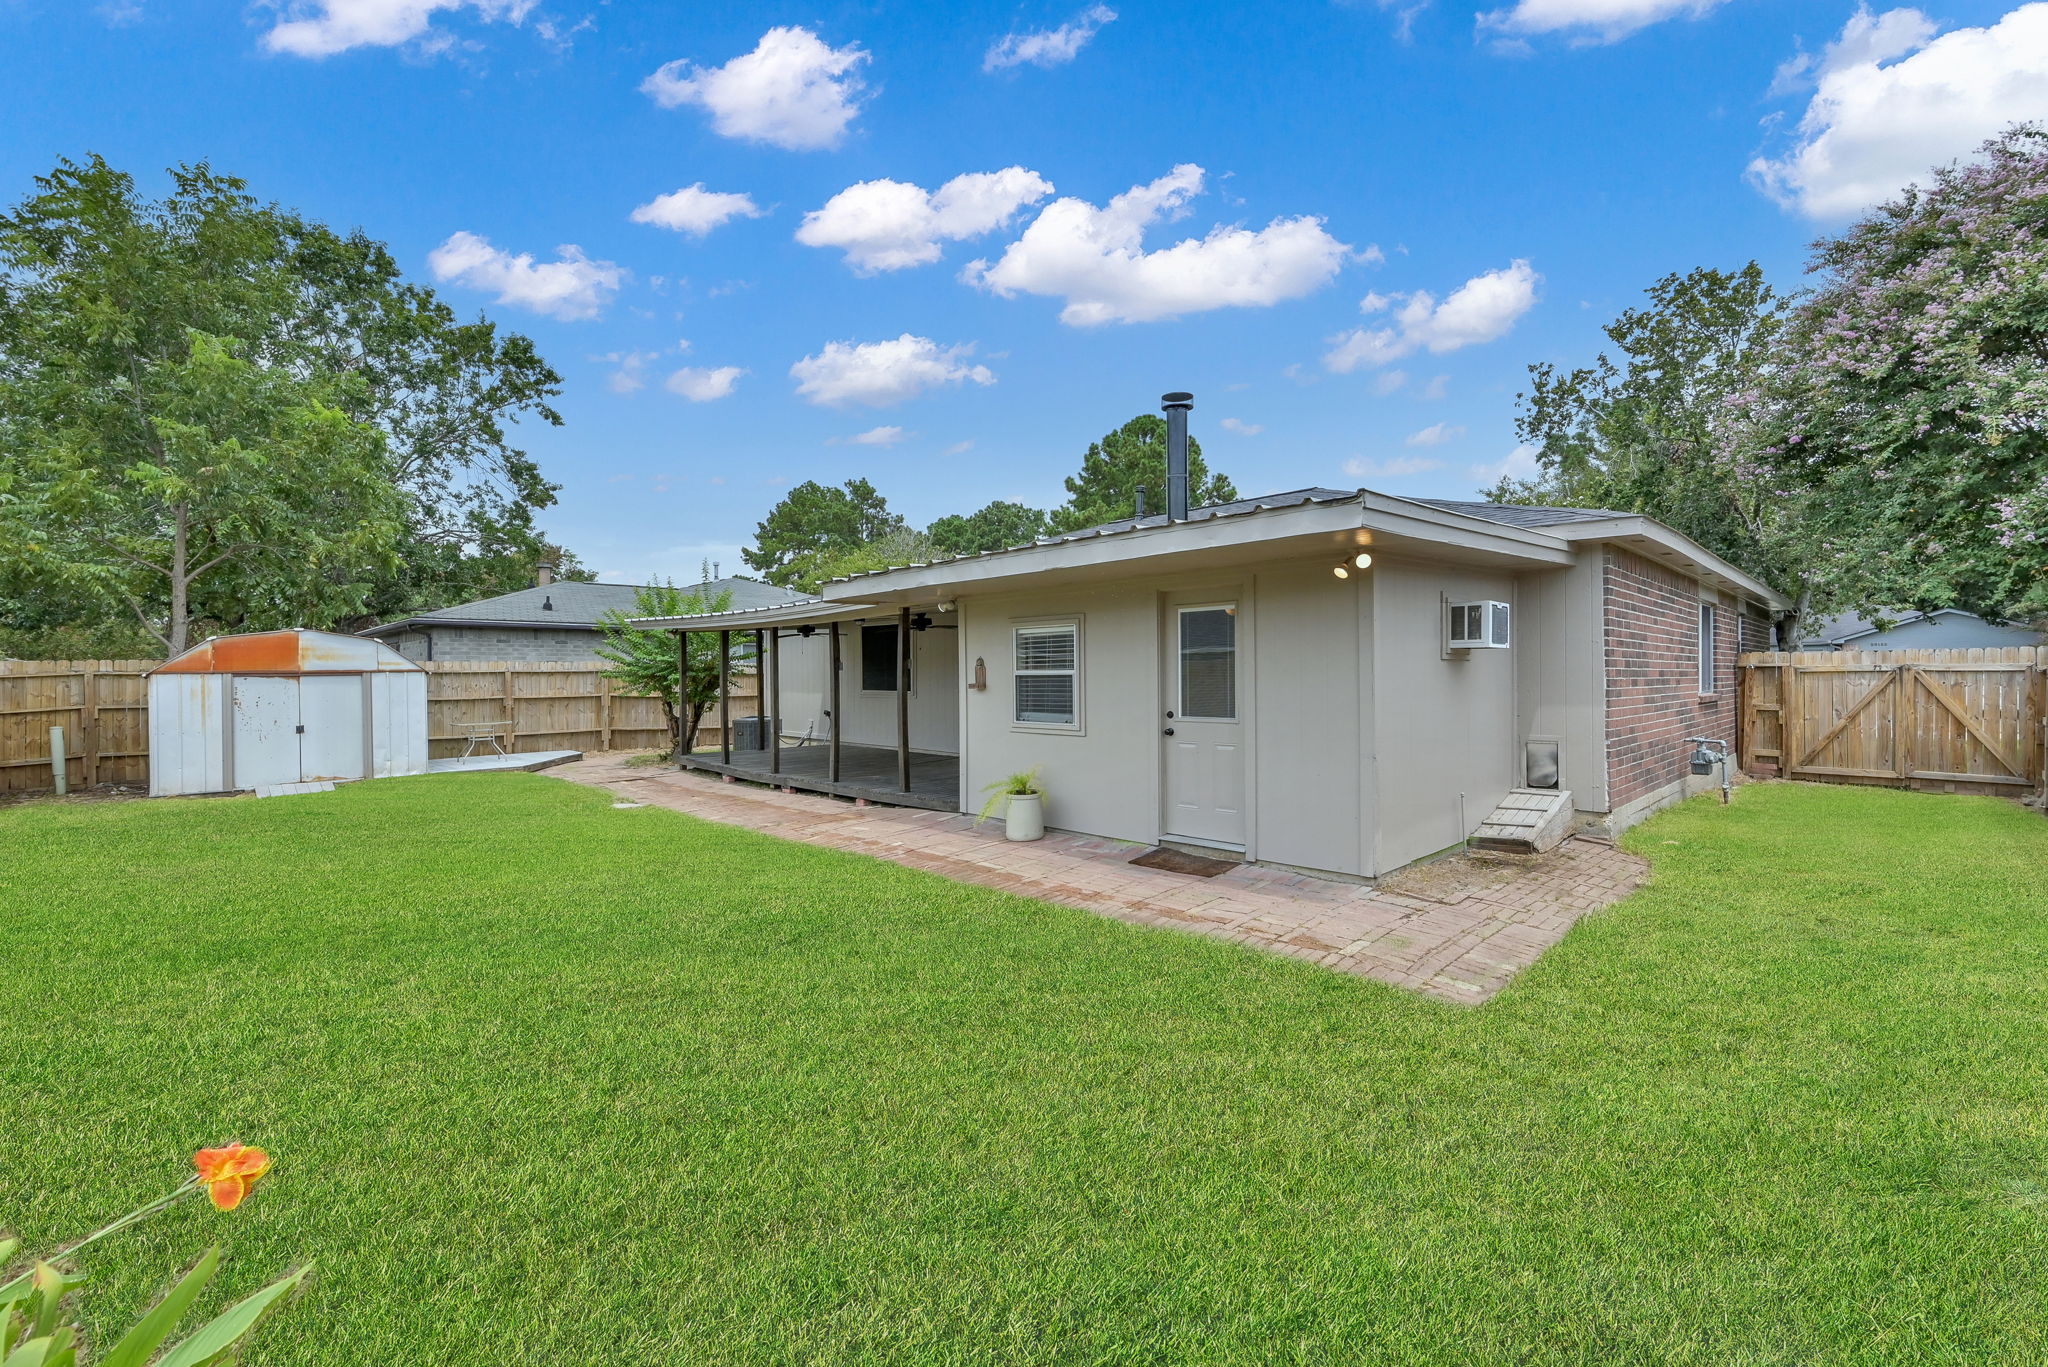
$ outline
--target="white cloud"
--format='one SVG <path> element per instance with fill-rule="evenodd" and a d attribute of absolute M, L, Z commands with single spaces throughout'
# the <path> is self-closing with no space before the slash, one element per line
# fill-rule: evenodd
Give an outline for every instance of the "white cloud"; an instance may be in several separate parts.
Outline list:
<path fill-rule="evenodd" d="M 665 109 L 695 103 L 711 113 L 714 130 L 727 137 L 764 142 L 791 150 L 812 150 L 837 146 L 858 111 L 862 85 L 855 71 L 869 56 L 854 43 L 835 50 L 809 30 L 800 27 L 770 28 L 754 49 L 718 67 L 701 67 L 687 60 L 670 61 L 644 80 L 641 89 Z"/>
<path fill-rule="evenodd" d="M 1798 125 L 1793 147 L 1779 158 L 1758 157 L 1748 168 L 1751 181 L 1782 205 L 1819 219 L 1847 217 L 1893 196 L 1936 166 L 1962 157 L 2012 122 L 2048 120 L 2048 2 L 2020 5 L 1989 27 L 1958 29 L 1936 37 L 1936 24 L 1916 9 L 1895 9 L 1877 15 L 1861 8 L 1820 58 L 1781 69 L 1780 82 L 1804 74 L 1815 79 L 1816 90 Z"/>
<path fill-rule="evenodd" d="M 1374 378 L 1371 388 L 1377 396 L 1385 397 L 1392 395 L 1405 386 L 1409 378 L 1408 372 L 1396 369 L 1384 372 Z"/>
<path fill-rule="evenodd" d="M 613 393 L 628 394 L 637 392 L 645 386 L 645 367 L 660 358 L 660 353 L 653 351 L 635 352 L 615 352 L 593 357 L 593 361 L 611 365 L 615 368 L 606 380 L 607 386 Z"/>
<path fill-rule="evenodd" d="M 881 425 L 843 439 L 848 444 L 888 448 L 899 444 L 911 435 L 901 425 Z"/>
<path fill-rule="evenodd" d="M 666 389 L 694 403 L 711 402 L 728 396 L 734 392 L 738 379 L 747 373 L 744 369 L 732 366 L 713 368 L 685 367 L 674 371 L 665 382 Z"/>
<path fill-rule="evenodd" d="M 1446 423 L 1437 423 L 1414 433 L 1405 439 L 1405 445 L 1412 447 L 1434 447 L 1448 443 L 1464 436 L 1467 428 Z"/>
<path fill-rule="evenodd" d="M 1219 426 L 1226 431 L 1245 436 L 1256 436 L 1265 430 L 1263 425 L 1248 423 L 1234 417 L 1225 417 L 1220 421 Z"/>
<path fill-rule="evenodd" d="M 1151 252 L 1144 251 L 1143 234 L 1152 223 L 1185 214 L 1187 202 L 1203 188 L 1202 167 L 1185 164 L 1149 184 L 1134 187 L 1100 208 L 1077 198 L 1061 198 L 1043 210 L 995 264 L 972 262 L 962 276 L 1004 297 L 1025 293 L 1065 298 L 1060 321 L 1076 326 L 1152 321 L 1229 306 L 1267 306 L 1311 292 L 1329 282 L 1352 252 L 1327 232 L 1320 217 L 1276 219 L 1257 233 L 1238 226 L 1216 226 L 1206 235 Z"/>
<path fill-rule="evenodd" d="M 1433 377 L 1415 397 L 1423 401 L 1439 401 L 1447 396 L 1450 380 L 1448 374 L 1440 374 Z"/>
<path fill-rule="evenodd" d="M 424 38 L 431 46 L 446 46 L 447 36 L 431 30 L 431 20 L 436 11 L 468 9 L 483 19 L 521 24 L 537 5 L 538 0 L 297 0 L 281 7 L 284 16 L 263 37 L 264 46 L 270 51 L 305 57 L 327 57 L 361 46 L 396 46 Z"/>
<path fill-rule="evenodd" d="M 797 392 L 811 403 L 830 406 L 858 404 L 884 408 L 911 399 L 927 390 L 969 381 L 984 386 L 995 383 L 995 376 L 987 367 L 966 361 L 974 349 L 970 343 L 944 349 L 930 339 L 906 333 L 895 339 L 868 343 L 829 342 L 818 355 L 806 357 L 792 365 L 790 375 L 798 381 Z"/>
<path fill-rule="evenodd" d="M 1482 13 L 1478 20 L 1480 32 L 1493 32 L 1517 39 L 1569 32 L 1580 43 L 1614 42 L 1652 24 L 1676 17 L 1702 18 L 1726 0 L 1518 0 L 1511 8 Z"/>
<path fill-rule="evenodd" d="M 1020 209 L 1053 193 L 1053 185 L 1034 172 L 1016 165 L 996 172 L 962 174 L 929 193 L 917 185 L 886 179 L 861 182 L 837 193 L 822 207 L 805 215 L 795 240 L 809 246 L 842 248 L 849 265 L 863 275 L 925 264 L 940 258 L 940 240 L 965 240 L 1007 225 Z"/>
<path fill-rule="evenodd" d="M 954 456 L 964 454 L 973 449 L 975 445 L 974 439 L 967 439 L 953 443 L 940 452 L 940 456 Z"/>
<path fill-rule="evenodd" d="M 630 215 L 630 221 L 666 228 L 700 238 L 736 217 L 757 218 L 764 214 L 748 194 L 707 191 L 701 181 L 661 196 L 634 209 Z"/>
<path fill-rule="evenodd" d="M 565 320 L 588 319 L 603 310 L 628 276 L 626 269 L 610 261 L 592 260 L 575 244 L 558 247 L 556 262 L 536 262 L 531 254 L 514 254 L 492 245 L 484 236 L 459 230 L 429 254 L 428 263 L 438 281 L 496 293 L 498 301 Z"/>
<path fill-rule="evenodd" d="M 1536 458 L 1537 447 L 1527 444 L 1520 444 L 1513 448 L 1501 461 L 1485 464 L 1475 464 L 1470 467 L 1470 475 L 1483 486 L 1490 486 L 1505 478 L 1524 480 L 1533 478 L 1540 473 L 1541 468 Z"/>
<path fill-rule="evenodd" d="M 1327 369 L 1339 373 L 1381 366 L 1423 350 L 1439 355 L 1501 338 L 1535 303 L 1542 278 L 1525 259 L 1516 259 L 1510 266 L 1469 279 L 1440 303 L 1427 291 L 1392 296 L 1368 294 L 1360 306 L 1369 315 L 1398 307 L 1388 327 L 1355 329 L 1328 339 L 1332 347 L 1323 360 Z"/>
<path fill-rule="evenodd" d="M 1007 69 L 1027 64 L 1051 68 L 1073 60 L 1100 29 L 1118 17 L 1114 9 L 1098 3 L 1069 22 L 1053 29 L 1009 34 L 988 49 L 982 66 L 986 72 Z"/>
<path fill-rule="evenodd" d="M 1378 460 L 1363 458 L 1353 458 L 1344 462 L 1344 472 L 1353 478 L 1366 479 L 1398 478 L 1429 472 L 1442 468 L 1443 462 L 1429 457 L 1410 456 Z"/>

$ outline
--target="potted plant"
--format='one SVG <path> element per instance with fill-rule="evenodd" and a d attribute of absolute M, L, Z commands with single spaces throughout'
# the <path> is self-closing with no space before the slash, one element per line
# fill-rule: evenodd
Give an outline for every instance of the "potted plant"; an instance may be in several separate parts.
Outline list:
<path fill-rule="evenodd" d="M 978 821 L 986 821 L 1002 807 L 1007 839 L 1014 841 L 1029 841 L 1041 839 L 1044 833 L 1043 790 L 1038 781 L 1039 768 L 1035 766 L 1029 769 L 1013 773 L 983 789 L 991 795 L 981 810 Z"/>

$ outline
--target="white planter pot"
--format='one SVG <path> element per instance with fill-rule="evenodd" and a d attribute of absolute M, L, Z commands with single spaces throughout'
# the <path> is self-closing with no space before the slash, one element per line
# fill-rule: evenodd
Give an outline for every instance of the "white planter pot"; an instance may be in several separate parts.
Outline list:
<path fill-rule="evenodd" d="M 1036 841 L 1044 836 L 1043 797 L 1039 794 L 1010 794 L 1008 798 L 1005 816 L 1006 838 L 1012 841 Z"/>

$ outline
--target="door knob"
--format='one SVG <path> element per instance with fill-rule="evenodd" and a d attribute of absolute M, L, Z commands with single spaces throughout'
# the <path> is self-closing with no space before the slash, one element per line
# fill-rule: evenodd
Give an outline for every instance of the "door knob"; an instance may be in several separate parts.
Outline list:
<path fill-rule="evenodd" d="M 1175 735 L 1175 729 L 1171 727 L 1164 728 L 1163 734 L 1167 736 L 1171 736 Z"/>

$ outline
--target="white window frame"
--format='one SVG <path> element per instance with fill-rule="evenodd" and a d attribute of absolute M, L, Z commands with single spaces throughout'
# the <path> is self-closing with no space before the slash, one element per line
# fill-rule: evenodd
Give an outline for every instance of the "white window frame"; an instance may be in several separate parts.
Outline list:
<path fill-rule="evenodd" d="M 1702 599 L 1698 605 L 1696 633 L 1697 637 L 1698 690 L 1700 698 L 1718 697 L 1717 658 L 1718 603 Z"/>
<path fill-rule="evenodd" d="M 1241 722 L 1244 708 L 1243 689 L 1244 675 L 1242 653 L 1244 649 L 1240 603 L 1234 600 L 1177 605 L 1175 611 L 1173 647 L 1174 673 L 1174 700 L 1177 718 L 1221 725 L 1235 725 Z M 1183 630 L 1184 617 L 1189 612 L 1226 610 L 1235 623 L 1233 638 L 1233 665 L 1235 673 L 1232 690 L 1233 701 L 1238 715 L 1226 718 L 1189 716 L 1181 706 L 1185 700 Z"/>
<path fill-rule="evenodd" d="M 1085 623 L 1081 615 L 1012 619 L 1010 623 L 1010 660 L 1011 694 L 1009 702 L 1011 731 L 1077 735 L 1085 733 Z M 1069 722 L 1026 721 L 1018 718 L 1018 692 L 1016 681 L 1020 676 L 1043 676 L 1070 675 L 1073 682 L 1073 720 Z M 1017 667 L 1019 635 L 1024 631 L 1066 629 L 1071 630 L 1074 642 L 1074 663 L 1071 670 L 1022 670 Z"/>

